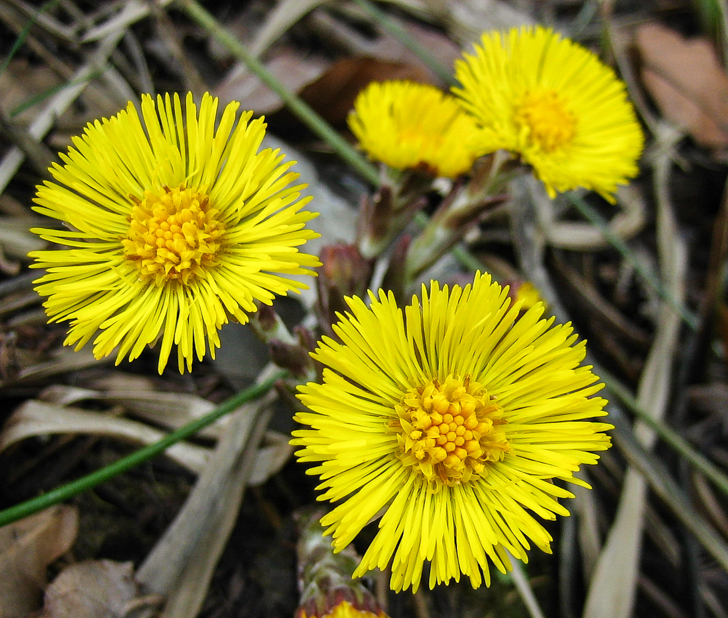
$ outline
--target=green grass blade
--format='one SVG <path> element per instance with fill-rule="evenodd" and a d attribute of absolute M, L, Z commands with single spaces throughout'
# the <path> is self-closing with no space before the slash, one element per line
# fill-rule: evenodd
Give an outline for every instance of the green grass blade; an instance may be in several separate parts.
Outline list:
<path fill-rule="evenodd" d="M 286 372 L 279 372 L 266 380 L 240 392 L 204 416 L 172 432 L 157 442 L 140 449 L 121 459 L 92 473 L 47 493 L 4 510 L 0 512 L 0 527 L 9 524 L 82 493 L 162 453 L 168 448 L 178 442 L 194 435 L 199 431 L 237 408 L 244 403 L 260 397 L 272 388 L 276 381 L 285 377 Z"/>
<path fill-rule="evenodd" d="M 39 15 L 55 7 L 61 0 L 50 0 L 40 7 L 34 17 L 30 19 L 18 36 L 10 51 L 0 66 L 0 77 L 3 74 L 9 65 L 12 59 L 22 46 L 27 38 L 31 28 L 36 22 Z"/>

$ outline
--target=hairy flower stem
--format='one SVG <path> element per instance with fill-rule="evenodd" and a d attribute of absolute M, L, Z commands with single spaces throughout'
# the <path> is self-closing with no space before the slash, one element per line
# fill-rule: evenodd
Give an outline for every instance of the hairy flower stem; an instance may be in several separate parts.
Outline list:
<path fill-rule="evenodd" d="M 330 616 L 342 603 L 348 603 L 351 607 L 351 615 L 366 618 L 377 615 L 384 616 L 375 598 L 360 580 L 353 580 L 352 575 L 360 558 L 350 545 L 339 553 L 333 553 L 330 539 L 324 536 L 324 527 L 318 522 L 323 513 L 322 509 L 304 511 L 299 513 L 298 520 L 300 535 L 297 547 L 299 582 L 301 597 L 299 607 L 296 613 L 296 618 L 309 618 Z"/>
<path fill-rule="evenodd" d="M 416 169 L 399 171 L 382 164 L 381 186 L 372 197 L 364 197 L 359 216 L 357 235 L 357 246 L 362 256 L 366 259 L 376 258 L 383 254 L 412 219 L 424 206 L 427 202 L 425 194 L 432 186 L 433 177 Z"/>
<path fill-rule="evenodd" d="M 507 198 L 506 192 L 508 183 L 516 175 L 526 169 L 507 152 L 498 151 L 492 155 L 482 158 L 475 163 L 472 178 L 466 183 L 456 183 L 421 233 L 412 243 L 406 256 L 404 287 L 405 291 L 419 275 L 453 247 L 473 225 L 494 212 L 494 207 L 504 202 Z"/>

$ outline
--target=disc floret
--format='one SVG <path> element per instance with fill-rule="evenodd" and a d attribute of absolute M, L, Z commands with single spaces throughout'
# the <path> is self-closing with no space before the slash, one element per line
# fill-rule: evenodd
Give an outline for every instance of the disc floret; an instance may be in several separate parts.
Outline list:
<path fill-rule="evenodd" d="M 125 257 L 137 265 L 141 278 L 162 286 L 169 281 L 179 281 L 186 285 L 195 277 L 205 277 L 206 271 L 214 267 L 216 254 L 220 248 L 220 238 L 224 231 L 224 226 L 218 218 L 220 212 L 211 206 L 209 197 L 192 188 L 186 188 L 182 185 L 171 189 L 165 185 L 159 192 L 146 190 L 142 201 L 134 196 L 129 197 L 135 204 L 131 211 L 129 229 L 126 238 L 122 239 Z"/>
<path fill-rule="evenodd" d="M 509 449 L 504 427 L 503 412 L 484 387 L 467 376 L 461 379 L 451 373 L 442 383 L 436 377 L 422 385 L 410 389 L 396 407 L 397 418 L 392 425 L 397 432 L 400 449 L 399 456 L 403 463 L 416 469 L 436 492 L 444 485 L 450 486 L 469 482 L 473 477 L 477 478 L 488 474 L 487 463 L 501 461 Z"/>
<path fill-rule="evenodd" d="M 563 98 L 555 90 L 536 90 L 525 93 L 515 110 L 515 121 L 520 130 L 526 132 L 524 148 L 535 146 L 545 153 L 554 153 L 570 146 L 576 134 L 577 126 L 577 120 L 575 116 L 568 108 Z"/>

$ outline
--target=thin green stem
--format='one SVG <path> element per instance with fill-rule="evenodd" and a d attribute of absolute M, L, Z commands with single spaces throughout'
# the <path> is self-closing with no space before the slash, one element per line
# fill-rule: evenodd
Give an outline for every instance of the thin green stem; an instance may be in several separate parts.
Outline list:
<path fill-rule="evenodd" d="M 468 270 L 474 272 L 478 271 L 483 272 L 486 270 L 483 264 L 463 245 L 456 245 L 450 251 L 462 266 Z M 419 212 L 414 216 L 414 221 L 422 230 L 426 229 L 430 221 L 429 217 L 424 212 Z"/>
<path fill-rule="evenodd" d="M 381 26 L 411 51 L 434 73 L 447 85 L 452 86 L 457 84 L 451 71 L 403 28 L 392 19 L 369 0 L 353 0 L 365 11 L 366 11 L 375 23 Z"/>
<path fill-rule="evenodd" d="M 601 369 L 600 376 L 607 386 L 638 419 L 653 430 L 661 439 L 689 462 L 693 467 L 701 472 L 709 479 L 724 493 L 728 496 L 728 477 L 716 466 L 693 447 L 673 429 L 664 423 L 653 418 L 643 409 L 639 405 L 636 400 L 626 387 L 617 379 Z"/>
<path fill-rule="evenodd" d="M 85 83 L 102 75 L 107 70 L 108 65 L 98 70 L 92 72 L 87 76 L 57 85 L 37 95 L 34 95 L 18 105 L 9 112 L 9 118 L 13 119 L 31 107 L 51 97 L 64 89 Z"/>
<path fill-rule="evenodd" d="M 380 184 L 380 176 L 376 168 L 369 162 L 308 105 L 288 89 L 269 72 L 259 60 L 249 53 L 241 43 L 218 23 L 216 19 L 195 0 L 181 0 L 180 4 L 190 18 L 203 28 L 218 42 L 242 62 L 279 96 L 292 113 L 317 135 L 331 145 L 334 150 L 366 180 L 376 187 Z"/>
<path fill-rule="evenodd" d="M 125 457 L 101 469 L 42 495 L 4 510 L 0 512 L 0 527 L 9 524 L 82 493 L 162 453 L 168 448 L 178 442 L 194 435 L 205 427 L 238 408 L 242 404 L 258 398 L 271 389 L 276 381 L 286 376 L 287 372 L 281 371 L 263 382 L 240 392 L 204 416 L 172 432 L 157 442 L 140 449 Z"/>
<path fill-rule="evenodd" d="M 699 322 L 698 318 L 670 294 L 661 283 L 658 277 L 640 262 L 624 240 L 610 229 L 605 221 L 589 203 L 577 194 L 569 193 L 569 198 L 571 202 L 594 226 L 598 228 L 604 237 L 640 275 L 648 286 L 652 289 L 677 312 L 685 323 L 693 330 L 697 329 Z"/>
<path fill-rule="evenodd" d="M 0 66 L 0 77 L 3 74 L 9 65 L 12 59 L 22 46 L 26 40 L 32 26 L 36 23 L 39 16 L 43 13 L 53 8 L 58 4 L 60 0 L 50 0 L 40 7 L 33 17 L 30 18 L 28 22 L 18 36 L 10 51 Z"/>

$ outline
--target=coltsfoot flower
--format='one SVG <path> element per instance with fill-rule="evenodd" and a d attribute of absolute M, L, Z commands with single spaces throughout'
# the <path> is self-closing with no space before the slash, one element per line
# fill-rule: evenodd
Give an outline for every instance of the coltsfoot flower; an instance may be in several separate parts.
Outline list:
<path fill-rule="evenodd" d="M 515 153 L 526 163 L 531 165 L 550 195 L 580 187 L 596 191 L 612 203 L 617 186 L 638 174 L 637 162 L 643 147 L 643 134 L 623 83 L 597 56 L 571 40 L 563 39 L 552 30 L 537 26 L 483 34 L 480 45 L 474 45 L 474 55 L 466 54 L 455 63 L 455 77 L 463 87 L 453 89 L 466 110 L 474 116 L 481 127 L 479 138 L 480 155 L 502 149 Z"/>
<path fill-rule="evenodd" d="M 476 157 L 475 144 L 472 139 L 476 131 L 475 121 L 461 109 L 455 98 L 430 85 L 395 80 L 382 82 L 372 82 L 356 98 L 353 111 L 349 115 L 348 124 L 363 149 L 373 158 L 399 170 L 418 168 L 433 175 L 453 178 L 468 171 Z"/>
<path fill-rule="evenodd" d="M 603 388 L 589 366 L 581 366 L 586 350 L 569 325 L 553 325 L 553 319 L 540 319 L 544 308 L 539 304 L 519 317 L 520 303 L 511 304 L 507 291 L 485 275 L 476 274 L 473 285 L 440 288 L 434 281 L 402 311 L 391 294 L 371 295 L 369 307 L 361 298 L 347 298 L 350 310 L 333 329 L 340 342 L 325 336 L 312 356 L 324 365 L 323 384 L 311 383 L 300 387 L 299 398 L 309 409 L 295 416 L 306 427 L 293 433 L 299 461 L 321 463 L 308 471 L 321 476 L 321 499 L 339 503 L 320 521 L 333 536 L 333 549 L 343 550 L 369 521 L 383 513 L 377 533 L 354 575 L 392 564 L 392 589 L 418 589 L 425 561 L 431 561 L 429 586 L 468 576 L 474 587 L 490 582 L 489 563 L 504 572 L 511 567 L 506 551 L 526 563 L 531 543 L 549 553 L 551 537 L 538 520 L 570 514 L 558 500 L 574 496 L 552 479 L 588 486 L 573 475 L 582 464 L 594 464 L 611 443 L 605 432 L 613 426 L 588 419 L 605 415 L 605 400 L 593 395 Z"/>
<path fill-rule="evenodd" d="M 175 344 L 180 372 L 191 367 L 194 355 L 201 361 L 208 348 L 212 357 L 220 343 L 218 331 L 231 316 L 243 324 L 256 309 L 255 300 L 270 304 L 274 296 L 308 287 L 288 275 L 313 274 L 310 268 L 320 265 L 316 257 L 299 252 L 298 247 L 318 235 L 304 225 L 317 214 L 304 209 L 310 198 L 298 199 L 305 185 L 291 185 L 299 175 L 288 171 L 294 162 L 285 162 L 278 150 L 259 150 L 266 129 L 262 119 L 251 120 L 252 112 L 245 112 L 236 120 L 237 102 L 227 105 L 215 130 L 218 100 L 205 93 L 198 112 L 191 94 L 187 96 L 184 113 L 178 95 L 153 98 L 146 94 L 141 100 L 142 122 L 132 102 L 114 117 L 91 123 L 50 171 L 56 182 L 48 181 L 38 187 L 35 211 L 63 222 L 68 229 L 35 229 L 44 239 L 70 248 L 30 253 L 36 261 L 31 267 L 48 269 L 46 274 L 36 281 L 38 294 L 49 297 L 44 305 L 51 321 L 71 321 L 66 344 L 80 348 L 94 337 L 94 354 L 99 359 L 118 349 L 116 362 L 137 358 L 145 347 L 161 338 L 158 368 L 161 373 Z"/>

